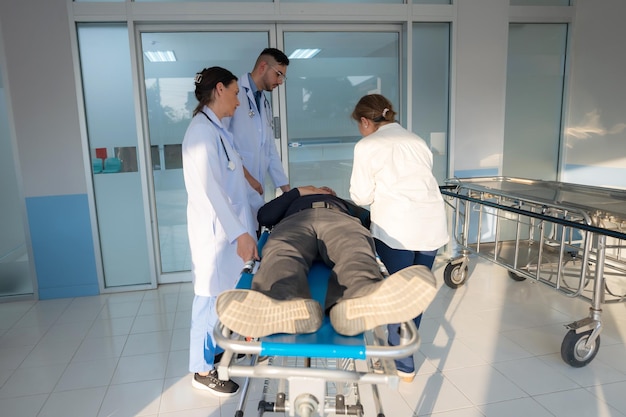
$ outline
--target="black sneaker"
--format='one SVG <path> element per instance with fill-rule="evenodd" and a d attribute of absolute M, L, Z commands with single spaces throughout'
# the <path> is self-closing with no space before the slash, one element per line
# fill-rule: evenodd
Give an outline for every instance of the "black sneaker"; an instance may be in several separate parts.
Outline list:
<path fill-rule="evenodd" d="M 214 369 L 210 371 L 207 376 L 202 376 L 195 372 L 192 382 L 192 386 L 195 388 L 209 391 L 213 394 L 220 397 L 229 397 L 235 395 L 239 389 L 239 385 L 231 380 L 223 381 L 218 378 L 217 370 Z"/>
<path fill-rule="evenodd" d="M 235 359 L 235 363 L 238 363 L 242 361 L 246 358 L 247 355 L 242 353 L 239 354 L 238 353 Z M 220 353 L 214 356 L 214 365 L 220 363 L 223 355 L 223 352 Z"/>

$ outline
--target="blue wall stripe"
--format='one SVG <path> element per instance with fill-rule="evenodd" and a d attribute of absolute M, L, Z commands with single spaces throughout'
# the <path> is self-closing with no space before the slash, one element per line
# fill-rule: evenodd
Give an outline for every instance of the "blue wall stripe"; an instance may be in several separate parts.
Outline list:
<path fill-rule="evenodd" d="M 26 206 L 40 299 L 61 298 L 94 295 L 99 294 L 99 290 L 87 194 L 74 195 L 35 197 L 26 198 Z"/>

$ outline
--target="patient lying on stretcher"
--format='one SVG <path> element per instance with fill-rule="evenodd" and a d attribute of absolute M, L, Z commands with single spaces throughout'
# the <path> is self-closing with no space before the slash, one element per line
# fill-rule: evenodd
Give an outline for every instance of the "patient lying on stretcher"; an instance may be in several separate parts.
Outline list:
<path fill-rule="evenodd" d="M 216 307 L 220 321 L 231 330 L 243 336 L 258 337 L 279 333 L 313 333 L 320 327 L 325 313 L 329 314 L 331 323 L 337 333 L 348 336 L 352 336 L 385 324 L 409 321 L 424 311 L 436 294 L 436 281 L 431 271 L 423 266 L 411 266 L 384 279 L 376 258 L 373 240 L 367 227 L 363 225 L 356 212 L 360 208 L 336 196 L 334 191 L 327 187 L 304 186 L 295 188 L 264 205 L 258 212 L 259 225 L 273 229 L 262 249 L 262 263 L 253 278 L 251 290 L 233 290 L 224 292 L 218 297 Z M 307 280 L 309 270 L 314 260 L 321 260 L 331 269 L 324 309 L 311 296 Z"/>

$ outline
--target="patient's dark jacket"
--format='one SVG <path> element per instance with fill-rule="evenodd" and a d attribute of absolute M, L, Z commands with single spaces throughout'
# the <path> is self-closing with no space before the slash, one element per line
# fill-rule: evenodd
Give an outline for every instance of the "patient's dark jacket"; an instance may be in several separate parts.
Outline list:
<path fill-rule="evenodd" d="M 369 211 L 351 202 L 329 194 L 314 194 L 301 196 L 297 188 L 294 188 L 262 206 L 259 210 L 257 215 L 257 219 L 260 225 L 265 227 L 270 228 L 279 223 L 282 219 L 306 209 L 312 208 L 314 203 L 321 202 L 326 203 L 327 207 L 338 210 L 355 217 L 359 218 L 364 227 L 369 229 L 370 223 Z"/>

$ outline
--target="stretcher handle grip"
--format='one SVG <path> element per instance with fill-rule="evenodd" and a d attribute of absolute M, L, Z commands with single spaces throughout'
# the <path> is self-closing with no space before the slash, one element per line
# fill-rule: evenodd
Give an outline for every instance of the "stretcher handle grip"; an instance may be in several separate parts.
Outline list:
<path fill-rule="evenodd" d="M 252 259 L 246 262 L 245 263 L 243 268 L 242 273 L 252 273 L 256 261 Z"/>
<path fill-rule="evenodd" d="M 440 191 L 453 190 L 459 187 L 457 186 L 459 185 L 440 185 L 439 187 Z"/>

